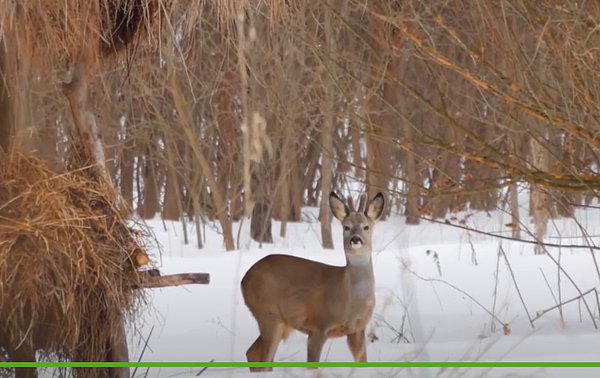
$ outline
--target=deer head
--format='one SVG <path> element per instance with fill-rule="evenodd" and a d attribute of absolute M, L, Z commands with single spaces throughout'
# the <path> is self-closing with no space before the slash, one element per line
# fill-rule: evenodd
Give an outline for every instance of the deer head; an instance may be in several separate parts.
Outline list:
<path fill-rule="evenodd" d="M 385 199 L 382 193 L 378 193 L 364 208 L 364 200 L 361 199 L 361 204 L 357 210 L 351 208 L 341 199 L 336 194 L 332 192 L 329 198 L 330 207 L 333 214 L 342 224 L 343 228 L 343 233 L 344 249 L 348 264 L 355 266 L 365 265 L 371 262 L 372 244 L 372 232 L 374 224 L 381 218 L 385 205 Z"/>

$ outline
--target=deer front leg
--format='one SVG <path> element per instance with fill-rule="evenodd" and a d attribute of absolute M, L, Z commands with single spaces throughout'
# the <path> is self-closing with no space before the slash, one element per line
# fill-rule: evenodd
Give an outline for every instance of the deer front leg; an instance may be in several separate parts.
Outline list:
<path fill-rule="evenodd" d="M 365 333 L 364 328 L 363 330 L 347 335 L 347 343 L 355 361 L 356 362 L 367 362 L 366 352 Z"/>
<path fill-rule="evenodd" d="M 325 335 L 320 331 L 311 331 L 308 337 L 307 354 L 307 362 L 319 362 L 323 346 L 326 340 Z"/>

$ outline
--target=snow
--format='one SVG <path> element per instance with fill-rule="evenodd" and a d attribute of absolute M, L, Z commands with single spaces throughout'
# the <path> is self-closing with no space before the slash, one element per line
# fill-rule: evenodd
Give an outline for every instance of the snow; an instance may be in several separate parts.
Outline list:
<path fill-rule="evenodd" d="M 532 244 L 499 239 L 442 224 L 424 222 L 417 226 L 407 226 L 401 216 L 392 216 L 374 228 L 374 263 L 377 301 L 372 326 L 378 339 L 367 346 L 368 361 L 600 361 L 600 337 L 582 301 L 578 300 L 562 306 L 564 322 L 558 310 L 549 311 L 531 326 L 517 290 L 521 292 L 524 304 L 532 317 L 539 311 L 554 306 L 559 295 L 563 302 L 580 294 L 549 256 L 534 255 Z M 180 223 L 151 220 L 149 224 L 163 248 L 161 257 L 156 250 L 154 256 L 163 274 L 186 272 L 206 272 L 211 274 L 211 284 L 150 290 L 151 306 L 144 312 L 142 326 L 129 332 L 131 361 L 245 361 L 245 351 L 258 335 L 257 325 L 244 303 L 239 285 L 242 276 L 253 263 L 269 253 L 287 253 L 337 265 L 344 264 L 340 223 L 334 220 L 332 226 L 336 250 L 323 250 L 320 246 L 320 226 L 317 222 L 290 223 L 286 239 L 278 238 L 279 222 L 273 224 L 274 244 L 262 246 L 248 239 L 249 221 L 236 225 L 234 231 L 240 227 L 240 250 L 225 253 L 215 225 L 207 226 L 205 249 L 183 244 Z M 586 369 L 358 369 L 353 371 L 344 369 L 309 371 L 302 369 L 278 369 L 263 376 L 363 376 L 472 377 L 537 376 L 541 377 L 596 376 L 600 372 Z M 582 292 L 598 287 L 599 277 L 589 249 L 577 248 L 548 248 Z M 561 219 L 549 227 L 548 243 L 583 244 L 582 231 L 573 220 Z M 501 213 L 478 213 L 467 218 L 465 226 L 488 232 L 498 232 L 510 236 L 507 227 L 508 217 Z M 296 332 L 279 347 L 274 361 L 306 361 L 306 336 Z M 323 350 L 322 361 L 353 361 L 343 338 L 328 341 Z M 201 369 L 174 369 L 137 369 L 135 377 L 194 377 Z M 589 232 L 598 228 L 599 210 L 587 210 L 576 213 L 578 222 Z M 206 369 L 201 376 L 259 377 L 243 369 Z M 595 295 L 591 293 L 585 296 L 596 322 L 600 323 Z M 509 327 L 509 334 L 505 335 L 501 324 L 493 320 L 490 312 Z M 311 216 L 306 219 L 316 219 L 317 209 L 305 209 Z M 459 213 L 454 225 L 465 216 Z M 514 275 L 513 279 L 506 260 L 510 263 Z M 507 257 L 498 254 L 501 246 Z"/>

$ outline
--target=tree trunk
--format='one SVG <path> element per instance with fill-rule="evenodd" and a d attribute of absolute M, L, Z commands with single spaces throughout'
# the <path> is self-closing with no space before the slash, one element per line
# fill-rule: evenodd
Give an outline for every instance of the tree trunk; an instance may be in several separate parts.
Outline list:
<path fill-rule="evenodd" d="M 284 142 L 284 146 L 283 151 L 285 156 L 281 156 L 280 177 L 280 183 L 278 201 L 280 209 L 280 214 L 279 218 L 281 223 L 280 228 L 280 237 L 284 238 L 286 237 L 288 220 L 290 216 L 290 210 L 291 206 L 290 203 L 291 199 L 289 169 L 289 156 L 286 155 L 289 151 L 289 143 Z"/>
<path fill-rule="evenodd" d="M 475 192 L 468 195 L 469 208 L 474 211 L 485 211 L 487 212 L 495 210 L 498 206 L 498 191 L 496 188 L 496 179 L 499 175 L 498 170 L 470 160 L 465 162 L 465 172 L 475 179 L 466 182 L 464 187 Z M 480 140 L 485 141 L 490 140 L 495 130 L 490 126 L 473 119 L 471 122 L 471 128 Z M 475 146 L 471 140 L 465 147 L 466 151 L 477 155 L 486 152 L 481 152 L 480 147 Z M 492 189 L 487 188 L 492 187 Z"/>
<path fill-rule="evenodd" d="M 120 321 L 116 332 L 115 339 L 107 347 L 107 362 L 129 362 L 129 357 L 126 333 L 123 316 Z M 121 367 L 119 368 L 113 368 L 109 369 L 109 378 L 130 378 L 130 369 L 127 367 Z"/>
<path fill-rule="evenodd" d="M 290 167 L 295 160 L 292 151 L 290 151 L 292 144 L 292 137 L 294 132 L 294 128 L 286 124 L 283 128 L 282 145 L 279 154 L 279 175 L 277 189 L 277 196 L 275 196 L 275 200 L 278 207 L 279 219 L 281 221 L 280 230 L 280 237 L 285 238 L 287 230 L 287 224 L 290 217 L 291 202 L 290 181 Z"/>
<path fill-rule="evenodd" d="M 352 123 L 349 131 L 350 135 L 350 140 L 352 152 L 352 161 L 354 165 L 354 172 L 356 180 L 363 180 L 366 176 L 364 159 L 361 153 L 361 131 L 357 125 L 353 124 Z"/>
<path fill-rule="evenodd" d="M 380 74 L 384 72 L 383 78 L 394 77 L 399 69 L 399 58 L 393 59 L 388 61 L 381 57 L 388 55 L 390 46 L 384 41 L 388 39 L 386 35 L 387 24 L 379 18 L 371 17 L 371 34 L 376 38 L 376 48 L 380 51 L 380 55 L 371 62 L 374 72 L 367 79 L 367 87 L 371 94 L 366 105 L 368 114 L 366 142 L 367 144 L 366 163 L 367 167 L 366 176 L 368 198 L 373 198 L 378 191 L 387 191 L 389 187 L 389 182 L 394 174 L 392 164 L 394 156 L 394 152 L 390 147 L 389 139 L 398 137 L 394 134 L 399 131 L 393 126 L 399 122 L 389 105 L 398 103 L 397 93 L 398 91 L 397 84 L 389 80 L 379 80 Z M 382 218 L 385 219 L 390 210 L 389 206 L 384 213 Z"/>
<path fill-rule="evenodd" d="M 104 149 L 101 139 L 101 135 L 96 123 L 96 118 L 94 113 L 90 108 L 90 102 L 89 95 L 94 76 L 91 72 L 92 58 L 93 51 L 90 47 L 83 45 L 81 49 L 73 70 L 71 82 L 63 84 L 63 91 L 69 102 L 74 124 L 73 140 L 75 156 L 71 157 L 78 161 L 73 162 L 77 167 L 90 166 L 90 171 L 91 175 L 112 185 L 112 181 L 106 165 Z"/>
<path fill-rule="evenodd" d="M 134 172 L 134 153 L 132 143 L 132 138 L 129 131 L 126 131 L 125 143 L 121 151 L 119 165 L 120 163 L 120 194 L 126 204 L 133 208 Z"/>
<path fill-rule="evenodd" d="M 10 65 L 11 53 L 7 51 L 9 47 L 6 38 L 6 34 L 2 36 L 0 43 L 0 76 L 3 80 L 0 80 L 0 150 L 7 152 L 9 153 L 14 120 L 12 103 L 10 94 L 12 90 L 11 79 L 14 78 L 14 73 L 10 72 Z"/>
<path fill-rule="evenodd" d="M 39 131 L 44 128 L 45 122 L 34 123 L 32 96 L 30 62 L 27 58 L 23 59 L 19 56 L 18 45 L 18 32 L 10 27 L 4 27 L 0 42 L 0 150 L 8 151 L 15 150 L 27 152 L 34 152 L 37 147 L 53 147 L 51 143 L 52 139 L 42 140 Z"/>
<path fill-rule="evenodd" d="M 310 206 L 315 206 L 318 204 L 315 184 L 317 181 L 317 174 L 320 169 L 319 159 L 321 152 L 318 145 L 315 141 L 319 139 L 319 134 L 313 131 L 310 135 L 310 141 L 307 147 L 305 147 L 306 153 L 302 163 L 304 164 L 299 167 L 299 175 L 302 179 L 301 190 L 302 192 L 306 191 L 306 199 L 303 205 Z"/>
<path fill-rule="evenodd" d="M 91 177 L 98 181 L 103 181 L 112 186 L 112 181 L 106 165 L 104 149 L 94 113 L 91 108 L 90 94 L 94 76 L 91 70 L 93 51 L 91 47 L 83 44 L 74 67 L 72 79 L 69 83 L 63 84 L 63 91 L 69 103 L 74 122 L 74 129 L 72 133 L 74 140 L 71 141 L 74 145 L 76 155 L 72 163 L 77 164 L 78 168 L 90 165 L 89 173 Z M 107 345 L 107 362 L 128 362 L 129 358 L 128 354 L 125 329 L 122 316 L 117 331 L 117 338 Z M 129 368 L 109 369 L 109 375 L 113 378 L 130 378 Z"/>
<path fill-rule="evenodd" d="M 566 133 L 562 131 L 555 130 L 551 133 L 551 142 L 548 147 L 552 149 L 551 153 L 553 157 L 557 157 L 556 164 L 551 164 L 551 173 L 562 175 L 578 174 L 576 165 L 569 150 L 572 150 L 571 145 L 574 145 L 575 137 L 570 133 Z M 551 190 L 552 198 L 556 211 L 556 216 L 567 217 L 573 217 L 575 209 L 573 204 L 577 202 L 577 196 L 569 191 Z"/>
<path fill-rule="evenodd" d="M 510 207 L 511 221 L 512 237 L 516 239 L 520 239 L 521 237 L 520 228 L 521 230 L 519 210 L 518 196 L 518 192 L 516 183 L 514 183 L 509 186 L 509 197 Z"/>
<path fill-rule="evenodd" d="M 253 208 L 251 218 L 251 237 L 262 245 L 262 243 L 272 243 L 272 224 L 270 214 L 270 210 L 267 204 L 262 201 L 256 202 Z"/>
<path fill-rule="evenodd" d="M 237 135 L 236 126 L 234 89 L 236 84 L 233 69 L 226 69 L 220 82 L 215 94 L 216 104 L 212 107 L 216 113 L 216 119 L 218 126 L 218 147 L 216 151 L 217 161 L 217 180 L 222 192 L 226 193 L 226 197 L 230 202 L 230 214 L 233 221 L 239 220 L 243 215 L 243 205 L 237 197 L 239 189 L 238 179 L 240 171 L 238 161 L 239 163 L 238 133 Z"/>
<path fill-rule="evenodd" d="M 262 243 L 273 243 L 272 233 L 271 204 L 270 195 L 268 189 L 269 179 L 264 160 L 263 162 L 254 164 L 254 168 L 252 174 L 252 190 L 254 198 L 254 204 L 251 216 L 251 237 L 262 245 Z"/>
<path fill-rule="evenodd" d="M 192 153 L 201 170 L 209 189 L 216 214 L 222 229 L 225 248 L 228 252 L 235 249 L 231 222 L 227 214 L 227 209 L 225 200 L 219 186 L 214 178 L 210 163 L 200 148 L 193 126 L 190 112 L 181 92 L 179 83 L 172 78 L 169 83 L 169 88 L 170 92 L 173 97 L 173 104 L 177 112 L 184 137 L 189 141 Z M 169 62 L 170 66 L 175 62 Z"/>
<path fill-rule="evenodd" d="M 322 245 L 324 249 L 333 249 L 334 247 L 331 229 L 331 217 L 329 207 L 329 195 L 332 190 L 332 180 L 333 172 L 332 168 L 333 138 L 333 117 L 331 112 L 325 112 L 323 116 L 324 120 L 321 133 L 321 143 L 323 150 L 322 154 L 321 179 L 321 200 L 319 216 L 321 227 L 321 231 Z M 327 106 L 327 110 L 331 111 L 331 106 Z M 326 100 L 329 104 L 331 99 Z"/>
<path fill-rule="evenodd" d="M 406 223 L 412 225 L 416 225 L 420 223 L 420 187 L 419 182 L 421 182 L 416 159 L 413 151 L 406 151 L 404 154 L 404 174 L 406 178 L 405 191 L 406 189 L 406 202 L 404 214 L 406 218 Z M 404 141 L 413 141 L 413 135 L 412 126 L 404 123 Z"/>
<path fill-rule="evenodd" d="M 547 224 L 551 216 L 550 205 L 550 199 L 544 188 L 540 188 L 537 184 L 531 183 L 530 202 L 530 208 L 534 226 L 534 235 L 537 242 L 542 243 L 546 232 Z M 549 163 L 548 151 L 537 141 L 533 137 L 530 140 L 530 146 L 532 158 L 532 164 L 535 169 L 548 173 Z M 534 249 L 536 254 L 543 254 L 544 250 L 539 243 Z"/>
<path fill-rule="evenodd" d="M 323 83 L 325 83 L 324 94 L 325 97 L 322 111 L 321 138 L 321 157 L 320 188 L 321 196 L 319 217 L 321 226 L 321 231 L 322 247 L 325 249 L 334 249 L 331 227 L 331 217 L 329 201 L 329 197 L 333 187 L 332 183 L 333 179 L 333 157 L 334 149 L 333 136 L 335 128 L 334 121 L 334 94 L 332 90 L 333 83 L 331 83 L 327 73 L 324 72 Z M 335 40 L 334 31 L 332 27 L 331 11 L 326 9 L 324 17 L 324 29 L 328 47 L 331 51 L 335 51 Z M 323 71 L 328 72 L 327 67 L 323 67 Z"/>
<path fill-rule="evenodd" d="M 162 212 L 162 218 L 166 220 L 179 220 L 186 221 L 180 217 L 182 217 L 181 188 L 181 181 L 179 175 L 179 171 L 181 158 L 180 149 L 176 141 L 169 141 L 167 136 L 164 136 L 167 161 L 165 187 L 164 200 Z M 184 235 L 187 236 L 185 232 L 187 230 L 184 230 Z"/>
<path fill-rule="evenodd" d="M 159 209 L 158 190 L 158 185 L 156 167 L 155 163 L 148 154 L 144 157 L 143 180 L 143 200 L 142 205 L 138 212 L 142 219 L 151 219 L 156 215 Z"/>
<path fill-rule="evenodd" d="M 173 166 L 174 162 L 169 160 L 166 172 L 165 190 L 162 217 L 165 220 L 170 220 L 174 221 L 180 219 L 181 215 L 180 213 L 179 182 L 176 170 Z"/>
<path fill-rule="evenodd" d="M 295 222 L 299 222 L 301 219 L 301 211 L 303 203 L 303 197 L 304 189 L 302 186 L 301 173 L 301 169 L 299 165 L 301 164 L 301 159 L 294 159 L 291 163 L 290 171 L 289 175 L 290 185 L 290 192 L 289 190 L 290 200 L 289 198 L 290 205 L 289 220 Z"/>
<path fill-rule="evenodd" d="M 460 206 L 457 201 L 453 201 L 453 197 L 447 194 L 449 191 L 456 190 L 460 181 L 460 163 L 458 157 L 453 153 L 438 149 L 436 154 L 430 189 L 431 196 L 427 202 L 427 208 L 431 213 L 431 217 L 435 219 L 445 218 L 449 212 L 460 210 Z M 443 135 L 444 142 L 450 145 L 454 145 L 458 143 L 455 133 L 455 129 L 446 125 L 440 126 L 436 118 L 430 114 L 423 114 L 422 117 L 421 127 L 430 127 L 435 130 L 437 130 L 437 134 Z"/>
<path fill-rule="evenodd" d="M 192 199 L 194 215 L 194 221 L 196 230 L 197 246 L 200 249 L 204 248 L 203 247 L 203 242 L 201 224 L 201 216 L 200 207 L 198 201 L 198 196 L 194 195 L 193 199 Z"/>

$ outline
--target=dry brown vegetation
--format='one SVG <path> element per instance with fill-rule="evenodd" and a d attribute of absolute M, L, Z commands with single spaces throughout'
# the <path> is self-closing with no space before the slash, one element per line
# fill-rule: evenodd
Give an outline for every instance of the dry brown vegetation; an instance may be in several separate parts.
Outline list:
<path fill-rule="evenodd" d="M 253 239 L 269 243 L 273 231 L 285 235 L 286 221 L 299 221 L 302 206 L 324 206 L 323 195 L 332 189 L 345 190 L 358 181 L 371 193 L 384 189 L 392 193 L 392 208 L 404 214 L 409 224 L 425 219 L 449 219 L 452 212 L 502 209 L 513 214 L 513 236 L 519 237 L 518 191 L 530 192 L 530 214 L 537 224 L 536 237 L 543 236 L 545 224 L 553 217 L 572 216 L 575 207 L 590 205 L 598 189 L 598 85 L 600 5 L 592 1 L 582 2 L 505 0 L 495 1 L 246 1 L 105 1 L 48 2 L 47 9 L 34 2 L 0 2 L 4 35 L 3 72 L 16 97 L 0 96 L 0 117 L 13 117 L 13 143 L 59 166 L 65 165 L 72 122 L 69 104 L 58 83 L 67 80 L 80 55 L 83 35 L 98 42 L 89 76 L 89 107 L 103 136 L 108 173 L 123 197 L 143 218 L 162 213 L 163 218 L 195 221 L 200 245 L 202 224 L 218 221 L 226 250 L 235 249 L 232 221 L 251 216 Z M 324 246 L 330 246 L 328 213 L 322 212 Z M 0 145 L 7 147 L 10 139 L 5 126 L 0 129 Z M 270 219 L 282 220 L 281 230 L 270 230 Z M 28 26 L 23 31 L 9 26 L 18 20 Z"/>
<path fill-rule="evenodd" d="M 144 255 L 142 234 L 131 230 L 119 209 L 113 207 L 117 193 L 113 189 L 88 178 L 83 170 L 59 174 L 49 169 L 37 159 L 18 153 L 8 155 L 0 153 L 3 163 L 0 167 L 0 236 L 0 316 L 3 320 L 0 329 L 0 344 L 13 360 L 39 349 L 46 356 L 65 358 L 74 361 L 105 361 L 111 346 L 123 341 L 122 324 L 125 318 L 133 319 L 135 312 L 144 301 L 144 291 L 138 290 L 143 282 L 137 271 L 136 256 Z M 80 376 L 106 376 L 104 370 L 84 370 Z"/>

